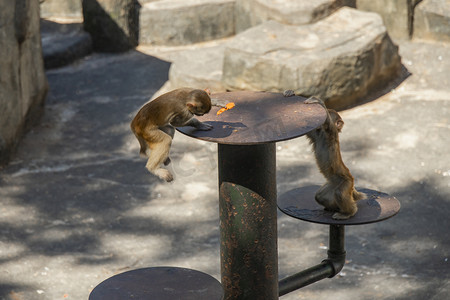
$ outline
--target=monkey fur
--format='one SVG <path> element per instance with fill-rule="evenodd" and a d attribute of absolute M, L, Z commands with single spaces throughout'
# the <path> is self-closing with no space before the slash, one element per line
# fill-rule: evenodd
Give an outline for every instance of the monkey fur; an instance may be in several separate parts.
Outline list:
<path fill-rule="evenodd" d="M 357 211 L 356 201 L 366 198 L 365 194 L 357 191 L 354 186 L 354 179 L 349 170 L 345 165 L 342 159 L 340 150 L 339 135 L 344 124 L 343 120 L 335 110 L 327 109 L 323 101 L 312 96 L 303 103 L 308 104 L 312 104 L 317 103 L 323 106 L 327 112 L 327 117 L 323 125 L 307 133 L 307 137 L 312 145 L 318 167 L 320 171 L 325 177 L 327 182 L 319 188 L 315 195 L 315 200 L 327 209 L 334 212 L 331 218 L 339 220 L 345 220 L 355 215 Z M 285 97 L 294 95 L 293 91 L 289 90 L 284 92 Z"/>
<path fill-rule="evenodd" d="M 162 164 L 167 165 L 170 163 L 169 152 L 175 131 L 175 127 L 190 126 L 194 127 L 199 130 L 211 130 L 213 126 L 200 122 L 193 115 L 201 116 L 209 112 L 211 108 L 211 100 L 207 92 L 199 89 L 185 88 L 181 88 L 166 93 L 147 103 L 140 109 L 130 124 L 132 130 L 140 144 L 140 154 L 149 157 L 146 166 L 149 172 L 168 182 L 173 181 L 173 175 L 166 169 L 161 168 Z"/>

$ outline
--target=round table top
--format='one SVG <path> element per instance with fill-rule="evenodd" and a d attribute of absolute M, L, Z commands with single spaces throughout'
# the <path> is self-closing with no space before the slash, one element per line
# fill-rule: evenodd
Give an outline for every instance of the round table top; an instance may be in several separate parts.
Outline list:
<path fill-rule="evenodd" d="M 373 190 L 362 188 L 356 188 L 357 190 L 366 194 L 367 198 L 357 202 L 358 212 L 352 217 L 346 220 L 336 220 L 332 219 L 333 212 L 327 211 L 319 204 L 315 200 L 315 193 L 321 187 L 317 185 L 312 185 L 291 190 L 279 196 L 277 201 L 279 209 L 286 214 L 292 217 L 305 221 L 322 224 L 345 225 L 356 225 L 367 224 L 382 221 L 394 216 L 400 211 L 400 203 L 396 198 L 385 193 Z"/>
<path fill-rule="evenodd" d="M 162 300 L 171 300 L 175 299 L 184 300 L 218 300 L 223 299 L 223 290 L 220 282 L 211 276 L 202 272 L 190 269 L 174 267 L 152 267 L 133 270 L 116 275 L 104 281 L 94 288 L 89 297 L 89 300 L 121 300 L 128 299 L 145 300 L 149 299 Z"/>
<path fill-rule="evenodd" d="M 326 111 L 320 104 L 303 104 L 306 98 L 298 96 L 286 97 L 279 93 L 246 91 L 237 91 L 214 94 L 210 98 L 215 98 L 223 101 L 235 103 L 235 107 L 226 111 L 219 115 L 216 112 L 221 108 L 213 106 L 209 113 L 197 118 L 200 121 L 212 125 L 213 129 L 209 131 L 201 131 L 191 127 L 183 127 L 177 128 L 180 132 L 192 137 L 207 141 L 223 144 L 238 145 L 251 145 L 275 142 L 287 140 L 301 136 L 323 124 L 326 118 Z"/>

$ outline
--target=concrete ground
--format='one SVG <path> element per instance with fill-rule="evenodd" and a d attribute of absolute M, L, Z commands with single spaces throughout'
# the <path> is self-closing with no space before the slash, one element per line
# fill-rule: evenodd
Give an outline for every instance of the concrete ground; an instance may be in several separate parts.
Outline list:
<path fill-rule="evenodd" d="M 171 151 L 175 181 L 169 184 L 160 181 L 145 170 L 145 162 L 138 154 L 138 144 L 128 127 L 135 111 L 167 81 L 170 58 L 182 53 L 183 49 L 143 48 L 122 54 L 93 54 L 69 66 L 48 71 L 50 90 L 43 119 L 24 139 L 13 161 L 0 172 L 0 299 L 87 299 L 90 292 L 98 283 L 115 274 L 136 268 L 171 265 L 196 269 L 220 278 L 216 145 L 194 140 L 177 133 Z M 341 138 L 342 156 L 360 186 L 381 190 L 397 197 L 402 205 L 400 213 L 392 219 L 376 224 L 347 227 L 346 233 L 347 263 L 339 275 L 288 294 L 280 299 L 373 299 L 444 300 L 450 296 L 450 153 L 450 45 L 399 41 L 404 64 L 411 75 L 387 93 L 357 107 L 340 112 L 345 122 Z M 328 230 L 326 226 L 297 221 L 279 213 L 279 274 L 281 278 L 316 264 L 326 257 Z M 304 185 L 323 182 L 305 137 L 277 144 L 277 177 L 279 193 Z"/>

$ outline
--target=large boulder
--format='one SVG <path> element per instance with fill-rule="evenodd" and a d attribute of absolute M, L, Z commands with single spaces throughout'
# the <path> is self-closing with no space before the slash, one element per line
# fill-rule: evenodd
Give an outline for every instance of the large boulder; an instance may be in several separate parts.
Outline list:
<path fill-rule="evenodd" d="M 139 13 L 140 5 L 138 0 L 82 0 L 82 6 L 84 21 L 84 29 L 91 34 L 93 46 L 94 50 L 102 52 L 119 52 L 126 51 L 133 48 L 138 45 L 139 27 Z"/>
<path fill-rule="evenodd" d="M 436 40 L 434 41 L 450 42 L 450 0 L 424 0 L 415 8 L 414 31 L 414 38 Z"/>
<path fill-rule="evenodd" d="M 222 75 L 222 67 L 223 61 L 224 45 L 197 49 L 185 51 L 181 54 L 173 61 L 169 71 L 169 80 L 174 87 L 189 87 L 202 89 L 209 88 L 214 92 L 219 92 L 226 91 L 221 81 Z"/>
<path fill-rule="evenodd" d="M 286 24 L 297 25 L 313 23 L 329 15 L 342 6 L 350 6 L 355 7 L 355 0 L 310 0 L 306 1 L 262 0 L 236 0 L 236 32 L 238 33 L 269 20 L 274 20 Z"/>
<path fill-rule="evenodd" d="M 16 0 L 14 6 L 8 1 L 0 1 L 0 98 L 0 164 L 6 163 L 9 159 L 25 129 L 29 128 L 41 115 L 48 87 L 44 69 L 39 28 L 39 1 Z"/>
<path fill-rule="evenodd" d="M 260 90 L 281 92 L 286 89 L 291 89 L 304 96 L 318 96 L 327 102 L 330 107 L 342 108 L 355 103 L 370 92 L 396 77 L 401 69 L 401 59 L 398 53 L 398 47 L 392 43 L 380 18 L 377 14 L 359 11 L 351 8 L 342 8 L 330 16 L 314 24 L 298 26 L 286 25 L 271 20 L 238 35 L 228 43 L 225 50 L 223 68 L 223 82 L 226 88 L 234 90 Z"/>
<path fill-rule="evenodd" d="M 144 4 L 141 10 L 140 19 L 140 35 L 139 39 L 141 44 L 164 45 L 182 45 L 218 39 L 234 35 L 234 6 L 235 0 L 193 0 L 189 1 L 177 0 L 165 0 L 163 1 L 153 1 Z"/>
<path fill-rule="evenodd" d="M 91 53 L 92 51 L 92 41 L 90 35 L 82 29 L 82 24 L 78 23 L 64 24 L 57 23 L 47 20 L 41 19 L 41 36 L 45 69 L 47 69 L 60 67 L 71 63 Z"/>
<path fill-rule="evenodd" d="M 43 0 L 45 1 L 40 0 L 41 4 L 40 11 L 41 17 L 46 18 L 51 18 L 78 19 L 76 20 L 82 19 L 82 11 L 81 0 Z"/>
<path fill-rule="evenodd" d="M 414 9 L 417 4 L 423 0 L 375 0 L 357 0 L 357 9 L 378 13 L 382 18 L 389 33 L 393 38 L 408 39 L 411 37 L 413 27 L 414 15 Z M 446 1 L 444 0 L 436 0 L 439 1 Z"/>

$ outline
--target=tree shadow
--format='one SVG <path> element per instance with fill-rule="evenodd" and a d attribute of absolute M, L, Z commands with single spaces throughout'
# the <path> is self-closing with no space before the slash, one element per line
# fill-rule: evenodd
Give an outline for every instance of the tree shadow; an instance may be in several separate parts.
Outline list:
<path fill-rule="evenodd" d="M 436 189 L 439 179 L 433 174 L 424 174 L 424 183 L 409 182 L 390 191 L 390 194 L 396 197 L 402 205 L 399 214 L 390 219 L 378 223 L 361 226 L 346 226 L 346 240 L 347 260 L 341 275 L 329 280 L 324 280 L 292 293 L 307 295 L 311 298 L 318 299 L 326 298 L 331 291 L 337 297 L 355 297 L 362 299 L 438 299 L 448 291 L 448 281 L 450 277 L 448 270 L 448 249 L 450 249 L 450 237 L 447 232 L 450 225 L 448 215 L 450 211 L 449 191 Z M 318 244 L 317 238 L 311 238 L 312 233 L 316 228 L 323 232 L 321 238 L 326 241 L 328 237 L 326 225 L 316 225 L 299 221 L 297 226 L 289 226 L 288 230 L 293 237 L 297 236 L 300 245 L 308 239 L 308 244 L 302 248 L 308 248 L 311 243 Z M 305 264 L 299 255 L 299 263 L 309 268 L 313 263 Z M 317 263 L 321 262 L 320 250 L 317 249 Z M 292 275 L 280 270 L 283 276 Z M 400 288 L 400 284 L 402 288 L 395 292 L 388 290 Z M 286 235 L 281 232 L 280 237 Z M 326 255 L 325 251 L 322 256 Z"/>
<path fill-rule="evenodd" d="M 13 254 L 0 256 L 0 266 L 20 264 L 30 256 L 55 258 L 72 255 L 75 264 L 104 266 L 124 259 L 115 254 L 117 245 L 110 249 L 102 243 L 105 237 L 112 238 L 143 237 L 150 239 L 168 235 L 169 249 L 156 249 L 148 261 L 139 261 L 143 264 L 169 260 L 181 252 L 203 254 L 197 249 L 213 243 L 218 244 L 218 225 L 216 219 L 205 219 L 192 222 L 192 218 L 173 224 L 152 213 L 134 216 L 134 212 L 158 199 L 161 182 L 145 170 L 145 161 L 139 158 L 138 144 L 129 128 L 132 117 L 137 111 L 168 79 L 169 63 L 136 51 L 131 51 L 118 55 L 95 53 L 76 64 L 47 72 L 50 90 L 42 122 L 25 137 L 15 158 L 10 165 L 1 170 L 0 177 L 1 210 L 5 212 L 0 223 L 1 247 L 11 244 L 19 248 Z M 27 287 L 19 282 L 0 285 L 0 298 L 6 298 L 11 293 Z M 183 200 L 172 198 L 169 194 L 166 198 L 175 205 L 184 204 Z M 197 226 L 205 229 L 199 234 Z M 217 205 L 213 199 L 211 206 Z M 194 235 L 197 241 L 192 242 Z"/>

